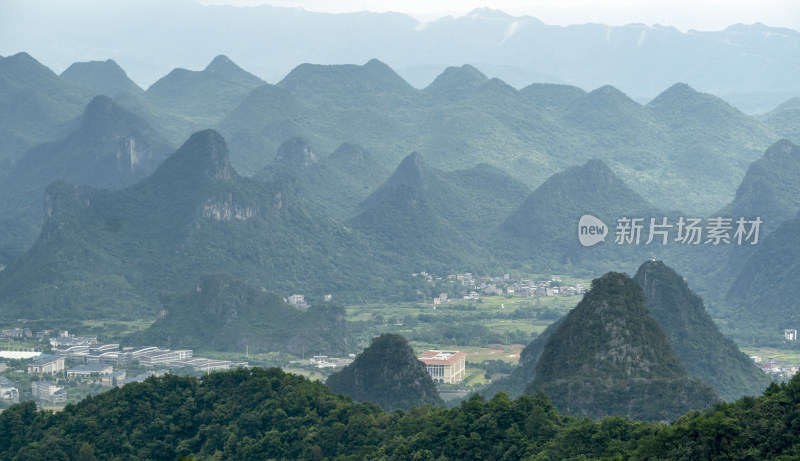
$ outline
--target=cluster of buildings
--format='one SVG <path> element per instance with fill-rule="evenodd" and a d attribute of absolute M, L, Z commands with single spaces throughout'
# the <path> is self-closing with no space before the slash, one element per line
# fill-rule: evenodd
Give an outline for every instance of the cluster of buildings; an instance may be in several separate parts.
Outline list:
<path fill-rule="evenodd" d="M 559 277 L 553 277 L 547 280 L 516 279 L 505 273 L 502 277 L 476 277 L 470 273 L 448 275 L 445 279 L 423 272 L 411 275 L 425 278 L 434 286 L 441 285 L 446 281 L 452 284 L 457 284 L 458 290 L 464 292 L 456 299 L 471 300 L 478 300 L 482 296 L 493 296 L 513 294 L 518 294 L 524 297 L 580 296 L 584 294 L 586 289 L 582 284 L 564 285 Z M 444 304 L 455 299 L 446 293 L 442 293 L 433 299 L 434 305 Z"/>
<path fill-rule="evenodd" d="M 61 404 L 67 400 L 67 390 L 52 380 L 44 379 L 48 376 L 66 378 L 73 381 L 82 381 L 91 380 L 100 382 L 104 386 L 115 386 L 120 387 L 132 382 L 141 382 L 151 376 L 161 376 L 170 369 L 188 368 L 204 372 L 250 366 L 247 362 L 220 360 L 201 357 L 195 357 L 191 349 L 170 350 L 153 346 L 135 347 L 122 347 L 118 344 L 99 344 L 96 337 L 79 337 L 63 332 L 57 337 L 51 338 L 50 343 L 53 347 L 53 353 L 28 364 L 27 373 L 38 375 L 41 379 L 32 383 L 31 390 L 34 399 L 55 404 Z M 19 402 L 19 390 L 6 378 L 0 377 L 0 399 L 14 403 Z M 153 370 L 128 378 L 125 368 L 132 365 L 139 365 Z M 17 331 L 22 329 L 15 329 L 13 334 L 18 335 Z M 26 338 L 24 331 L 21 338 Z"/>
<path fill-rule="evenodd" d="M 777 377 L 790 378 L 796 374 L 800 368 L 800 367 L 778 363 L 774 357 L 767 357 L 766 361 L 763 360 L 761 356 L 750 356 L 751 360 L 764 371 L 764 372 Z"/>
<path fill-rule="evenodd" d="M 54 330 L 44 330 L 33 333 L 29 328 L 24 328 L 16 327 L 18 328 L 0 330 L 0 340 L 21 340 L 32 339 L 40 341 L 47 337 L 52 336 Z"/>
<path fill-rule="evenodd" d="M 0 377 L 0 400 L 11 403 L 19 403 L 19 393 L 17 387 L 9 379 L 4 377 Z"/>
<path fill-rule="evenodd" d="M 309 305 L 305 298 L 303 294 L 293 294 L 284 299 L 283 297 L 283 301 L 291 305 L 300 309 L 308 309 Z M 332 295 L 327 293 L 324 297 L 324 302 L 328 302 L 332 300 Z"/>
<path fill-rule="evenodd" d="M 319 355 L 313 356 L 310 360 L 310 364 L 318 368 L 330 368 L 343 367 L 348 365 L 352 363 L 355 358 L 355 354 L 349 354 L 348 358 L 336 358 L 323 355 Z"/>
<path fill-rule="evenodd" d="M 12 329 L 6 329 L 0 330 L 0 340 L 20 340 L 22 339 L 31 338 L 33 335 L 32 331 L 28 328 L 16 328 Z"/>
<path fill-rule="evenodd" d="M 138 364 L 149 368 L 163 367 L 176 369 L 187 367 L 200 371 L 210 371 L 249 366 L 248 362 L 218 360 L 194 356 L 192 349 L 182 349 L 172 350 L 153 346 L 131 347 L 122 347 L 118 344 L 106 344 L 98 343 L 96 338 L 91 337 L 75 338 L 55 338 L 50 341 L 54 348 L 54 357 L 63 358 L 72 362 L 90 365 L 97 364 L 94 368 L 106 370 L 103 365 L 112 365 L 120 367 L 124 367 L 130 364 Z M 66 370 L 68 374 L 75 369 Z"/>

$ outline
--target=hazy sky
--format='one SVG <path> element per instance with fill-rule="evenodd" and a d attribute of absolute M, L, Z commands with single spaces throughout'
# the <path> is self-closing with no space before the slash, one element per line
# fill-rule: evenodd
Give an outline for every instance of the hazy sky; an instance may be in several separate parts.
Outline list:
<path fill-rule="evenodd" d="M 330 12 L 374 11 L 378 12 L 395 11 L 409 14 L 420 20 L 425 21 L 448 15 L 459 16 L 480 7 L 499 9 L 516 16 L 527 14 L 538 18 L 546 23 L 561 25 L 597 22 L 612 25 L 619 25 L 636 22 L 648 24 L 670 25 L 682 30 L 720 30 L 731 24 L 761 22 L 770 26 L 791 28 L 800 31 L 800 1 L 796 0 L 405 0 L 401 1 L 393 0 L 198 0 L 204 4 L 255 5 L 262 3 L 278 6 L 300 7 L 306 10 Z"/>

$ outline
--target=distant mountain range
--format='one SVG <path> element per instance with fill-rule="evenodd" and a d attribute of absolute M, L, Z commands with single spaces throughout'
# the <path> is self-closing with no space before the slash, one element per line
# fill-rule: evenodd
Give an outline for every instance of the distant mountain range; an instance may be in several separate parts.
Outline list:
<path fill-rule="evenodd" d="M 684 84 L 673 85 L 644 107 L 617 89 L 607 85 L 588 93 L 574 87 L 535 84 L 518 91 L 498 79 L 490 79 L 469 65 L 447 70 L 424 90 L 414 90 L 385 64 L 372 60 L 361 66 L 301 65 L 278 84 L 262 86 L 245 97 L 240 106 L 219 123 L 218 128 L 230 141 L 234 164 L 247 174 L 257 171 L 268 163 L 263 151 L 273 151 L 288 138 L 301 135 L 322 152 L 331 152 L 343 142 L 362 145 L 385 163 L 396 164 L 410 152 L 420 152 L 433 167 L 447 170 L 468 168 L 479 163 L 489 163 L 534 187 L 564 168 L 595 158 L 603 160 L 638 192 L 662 208 L 709 212 L 725 205 L 748 164 L 782 136 L 759 119 L 745 115 L 718 98 L 696 91 Z"/>
<path fill-rule="evenodd" d="M 682 246 L 616 245 L 612 229 L 605 243 L 591 248 L 581 247 L 576 238 L 577 218 L 588 213 L 613 224 L 621 216 L 671 216 L 635 194 L 604 162 L 595 159 L 552 176 L 533 192 L 497 168 L 482 164 L 466 170 L 443 171 L 429 165 L 419 153 L 409 154 L 388 178 L 378 185 L 386 171 L 362 147 L 344 144 L 328 157 L 319 158 L 306 140 L 297 137 L 281 145 L 272 163 L 254 178 L 242 178 L 232 166 L 225 140 L 215 130 L 198 131 L 148 177 L 120 190 L 110 191 L 56 181 L 44 190 L 44 224 L 35 244 L 0 273 L 0 296 L 3 317 L 149 316 L 156 311 L 160 291 L 184 292 L 204 273 L 223 272 L 278 293 L 301 292 L 315 299 L 330 293 L 342 299 L 421 299 L 428 289 L 411 280 L 410 273 L 422 270 L 445 273 L 467 270 L 480 273 L 512 266 L 531 272 L 562 270 L 592 276 L 610 267 L 631 270 L 652 251 L 662 252 L 697 285 L 719 287 L 710 299 L 718 302 L 749 254 L 757 255 L 780 232 L 764 229 L 761 246 Z M 100 96 L 90 106 L 81 129 L 65 141 L 34 151 L 66 172 L 74 165 L 85 165 L 77 172 L 89 173 L 93 164 L 112 166 L 99 176 L 111 180 L 110 172 L 124 172 L 111 186 L 128 184 L 141 172 L 118 169 L 120 159 L 129 166 L 129 157 L 77 155 L 92 152 L 87 146 L 74 150 L 72 139 L 95 139 L 82 133 L 116 133 L 109 126 L 124 128 L 142 121 Z M 800 161 L 794 144 L 781 140 L 748 170 L 748 184 L 770 177 L 776 211 L 784 209 L 794 196 L 792 168 Z M 740 261 L 724 271 L 713 266 L 721 261 Z M 750 203 L 746 187 L 734 203 Z M 41 161 L 35 175 L 46 175 L 48 162 Z M 115 151 L 118 141 L 110 137 L 111 146 L 97 152 Z M 33 179 L 22 184 L 42 188 Z M 103 157 L 107 163 L 86 161 Z M 16 231 L 9 220 L 7 233 Z M 780 212 L 770 219 L 781 220 Z"/>
<path fill-rule="evenodd" d="M 113 101 L 152 124 L 174 146 L 197 130 L 214 127 L 228 139 L 233 164 L 245 175 L 253 175 L 268 165 L 280 145 L 292 137 L 302 137 L 322 153 L 332 152 L 344 143 L 362 146 L 379 162 L 390 169 L 411 152 L 420 152 L 433 167 L 445 170 L 465 169 L 484 162 L 499 168 L 534 188 L 554 173 L 594 158 L 603 160 L 638 193 L 661 208 L 707 213 L 725 206 L 749 164 L 780 137 L 791 137 L 800 130 L 800 118 L 749 117 L 717 98 L 697 91 L 685 84 L 674 84 L 644 107 L 614 87 L 604 86 L 588 93 L 576 87 L 536 83 L 518 91 L 498 79 L 490 79 L 470 65 L 447 69 L 425 90 L 415 90 L 385 64 L 373 59 L 362 65 L 300 65 L 276 85 L 269 85 L 240 68 L 225 56 L 217 56 L 203 71 L 174 70 L 143 92 L 126 91 L 129 81 L 113 62 L 88 63 L 64 74 L 71 80 L 60 79 L 26 54 L 1 59 L 19 101 L 11 99 L 7 103 L 14 111 L 26 106 L 5 128 L 13 130 L 0 145 L 0 157 L 12 162 L 34 145 L 66 136 L 75 126 L 81 110 L 74 103 L 88 104 L 93 93 L 102 89 L 117 93 Z M 33 92 L 48 92 L 50 99 L 27 100 Z M 794 113 L 789 101 L 778 113 Z M 64 113 L 58 121 L 50 120 L 57 113 Z M 29 111 L 37 103 L 41 109 Z M 49 133 L 40 129 L 50 125 Z"/>
<path fill-rule="evenodd" d="M 118 5 L 111 11 L 99 0 L 67 5 L 11 0 L 4 5 L 11 19 L 0 33 L 0 54 L 9 55 L 26 49 L 57 69 L 67 69 L 74 61 L 115 59 L 142 85 L 149 85 L 174 67 L 200 68 L 214 56 L 224 52 L 267 81 L 277 82 L 292 69 L 305 62 L 325 64 L 364 62 L 375 57 L 391 65 L 416 87 L 423 88 L 447 67 L 469 63 L 520 88 L 535 82 L 565 83 L 589 90 L 609 83 L 635 97 L 651 98 L 675 82 L 686 82 L 695 88 L 721 96 L 749 112 L 766 112 L 800 91 L 800 32 L 758 24 L 735 24 L 721 31 L 679 31 L 672 27 L 638 24 L 612 27 L 600 24 L 578 24 L 564 27 L 548 25 L 531 16 L 515 17 L 500 11 L 482 8 L 457 18 L 447 17 L 425 23 L 399 13 L 368 13 L 327 14 L 265 5 L 256 7 L 204 6 L 189 0 L 174 1 L 168 6 L 154 0 Z M 142 35 L 142 23 L 148 23 L 147 35 Z"/>
<path fill-rule="evenodd" d="M 57 139 L 68 134 L 72 120 L 79 116 L 94 95 L 90 90 L 76 86 L 58 77 L 54 72 L 37 61 L 26 53 L 20 53 L 7 57 L 0 57 L 0 106 L 4 108 L 0 113 L 0 159 L 8 168 L 8 161 L 19 157 L 28 149 L 43 142 Z"/>
<path fill-rule="evenodd" d="M 589 92 L 564 84 L 534 84 L 519 90 L 468 65 L 448 68 L 423 90 L 413 88 L 385 63 L 372 58 L 363 65 L 300 65 L 276 85 L 266 84 L 221 54 L 200 71 L 177 69 L 141 92 L 114 61 L 77 63 L 59 77 L 26 53 L 0 58 L 0 100 L 9 108 L 0 141 L 0 208 L 3 212 L 0 293 L 9 316 L 33 302 L 42 316 L 57 309 L 67 315 L 112 309 L 132 315 L 153 311 L 159 290 L 183 292 L 204 272 L 225 272 L 276 292 L 303 291 L 313 297 L 333 292 L 359 299 L 418 299 L 426 290 L 410 282 L 392 292 L 376 293 L 363 281 L 402 278 L 421 270 L 451 271 L 514 267 L 526 270 L 565 270 L 593 277 L 612 267 L 629 272 L 653 250 L 687 276 L 716 318 L 728 318 L 745 303 L 734 301 L 748 282 L 738 282 L 727 299 L 723 296 L 758 247 L 659 248 L 606 245 L 585 249 L 574 240 L 574 224 L 585 212 L 611 221 L 623 214 L 666 216 L 761 215 L 763 242 L 800 208 L 796 178 L 800 163 L 792 136 L 800 131 L 797 100 L 791 99 L 769 114 L 748 117 L 720 99 L 679 82 L 644 106 L 610 85 Z M 220 153 L 210 166 L 196 165 L 188 151 Z M 160 165 L 169 152 L 188 138 L 195 139 Z M 127 226 L 137 218 L 150 229 Z M 114 98 L 93 95 L 101 90 L 115 94 Z M 191 131 L 213 125 L 220 131 Z"/>
<path fill-rule="evenodd" d="M 44 221 L 41 234 L 31 249 L 0 273 L 0 290 L 3 303 L 2 316 L 84 317 L 94 315 L 135 316 L 155 314 L 156 295 L 162 291 L 185 291 L 203 272 L 226 272 L 278 292 L 298 292 L 319 298 L 337 286 L 336 294 L 376 292 L 371 279 L 390 276 L 381 270 L 389 268 L 392 278 L 402 278 L 407 269 L 366 262 L 371 258 L 367 244 L 337 222 L 310 209 L 280 181 L 266 183 L 240 177 L 230 164 L 226 143 L 218 133 L 208 130 L 196 133 L 149 177 L 130 187 L 115 192 L 61 182 L 51 184 L 44 193 Z"/>
<path fill-rule="evenodd" d="M 148 122 L 123 108 L 106 96 L 97 96 L 89 102 L 77 127 L 63 138 L 35 146 L 14 162 L 0 182 L 0 213 L 0 232 L 4 237 L 0 243 L 0 253 L 6 261 L 13 260 L 37 238 L 42 221 L 42 198 L 47 185 L 59 180 L 100 188 L 119 189 L 133 184 L 151 174 L 173 150 L 171 144 L 158 133 Z"/>

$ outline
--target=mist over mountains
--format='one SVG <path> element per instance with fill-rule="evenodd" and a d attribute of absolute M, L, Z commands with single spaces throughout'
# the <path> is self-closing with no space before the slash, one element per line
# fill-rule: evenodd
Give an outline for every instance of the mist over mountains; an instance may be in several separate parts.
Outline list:
<path fill-rule="evenodd" d="M 12 162 L 37 144 L 65 137 L 79 125 L 78 118 L 94 94 L 102 90 L 118 91 L 113 101 L 152 124 L 175 147 L 196 131 L 215 126 L 231 144 L 231 161 L 244 175 L 253 175 L 269 164 L 280 145 L 289 138 L 301 136 L 322 153 L 334 152 L 343 142 L 364 147 L 379 164 L 396 165 L 411 152 L 420 152 L 432 166 L 446 170 L 470 168 L 479 163 L 494 165 L 534 188 L 562 169 L 597 157 L 605 162 L 639 194 L 665 208 L 707 213 L 725 206 L 749 164 L 781 136 L 795 140 L 800 124 L 790 101 L 765 116 L 747 116 L 718 98 L 682 83 L 671 86 L 645 106 L 607 84 L 588 93 L 572 85 L 532 84 L 518 91 L 499 79 L 490 79 L 471 65 L 448 68 L 425 89 L 415 90 L 387 65 L 373 58 L 363 65 L 300 65 L 276 85 L 266 84 L 220 54 L 202 71 L 174 70 L 144 92 L 128 91 L 129 81 L 114 62 L 96 62 L 72 68 L 69 81 L 60 78 L 25 52 L 0 60 L 6 70 L 0 94 L 10 110 L 0 157 Z"/>
<path fill-rule="evenodd" d="M 121 2 L 36 0 L 7 0 L 0 10 L 0 349 L 41 348 L 89 363 L 108 359 L 131 375 L 160 363 L 172 371 L 95 395 L 105 378 L 76 379 L 67 369 L 51 378 L 71 394 L 61 412 L 39 411 L 33 402 L 7 403 L 6 384 L 18 386 L 23 400 L 40 396 L 26 360 L 14 360 L 0 370 L 0 453 L 10 459 L 182 458 L 303 459 L 683 459 L 800 456 L 800 375 L 795 365 L 800 309 L 800 31 L 739 23 L 713 33 L 639 24 L 558 26 L 485 8 L 424 23 L 397 13 L 323 14 L 293 8 L 202 6 L 195 0 Z M 427 349 L 458 360 L 465 371 L 448 375 L 444 363 L 422 363 L 419 353 Z M 53 351 L 55 332 L 79 348 Z M 193 362 L 164 360 L 196 352 L 210 355 Z"/>
<path fill-rule="evenodd" d="M 203 6 L 189 0 L 171 1 L 169 5 L 153 0 L 115 5 L 113 9 L 98 0 L 76 3 L 9 1 L 3 5 L 7 16 L 15 18 L 0 29 L 0 54 L 9 56 L 25 49 L 59 71 L 78 61 L 115 59 L 144 88 L 175 67 L 200 69 L 214 56 L 224 53 L 268 82 L 277 82 L 293 68 L 305 62 L 328 64 L 363 62 L 376 57 L 394 68 L 418 89 L 426 86 L 447 67 L 468 63 L 519 88 L 534 82 L 565 83 L 589 90 L 609 83 L 636 98 L 651 98 L 675 82 L 685 82 L 699 90 L 720 96 L 749 113 L 766 111 L 795 95 L 799 87 L 800 32 L 757 24 L 736 24 L 720 31 L 680 31 L 671 27 L 639 24 L 611 27 L 600 24 L 551 26 L 531 16 L 515 17 L 497 10 L 479 9 L 458 18 L 448 17 L 425 23 L 400 13 L 368 13 L 329 14 L 262 5 L 257 7 Z M 147 34 L 142 34 L 141 24 L 147 24 Z"/>
<path fill-rule="evenodd" d="M 266 83 L 221 54 L 199 71 L 174 69 L 146 90 L 138 90 L 115 60 L 74 63 L 60 77 L 25 52 L 0 59 L 4 74 L 0 95 L 12 114 L 1 154 L 8 167 L 0 173 L 4 209 L 2 263 L 10 265 L 0 278 L 0 292 L 10 314 L 37 298 L 42 313 L 58 311 L 84 316 L 105 305 L 131 316 L 153 311 L 159 289 L 183 292 L 205 272 L 225 272 L 276 291 L 300 289 L 320 297 L 329 291 L 350 296 L 413 298 L 417 287 L 407 283 L 393 293 L 372 291 L 363 280 L 402 277 L 419 270 L 484 270 L 512 265 L 527 270 L 567 270 L 594 276 L 613 267 L 630 271 L 654 249 L 608 245 L 586 250 L 570 238 L 576 217 L 589 212 L 610 222 L 626 213 L 654 216 L 737 214 L 751 216 L 765 206 L 763 238 L 798 211 L 795 174 L 800 164 L 793 136 L 800 130 L 794 98 L 762 116 L 748 116 L 717 97 L 675 82 L 644 106 L 610 84 L 588 91 L 571 85 L 536 83 L 519 90 L 469 64 L 448 67 L 423 89 L 416 89 L 385 63 L 373 58 L 362 65 L 301 64 L 275 85 Z M 699 293 L 719 301 L 754 248 L 718 249 L 657 249 L 700 286 Z M 220 153 L 207 168 L 190 159 L 204 151 Z M 44 232 L 39 236 L 36 207 L 45 194 Z M 137 216 L 151 225 L 139 231 L 128 224 Z M 155 169 L 175 146 L 185 146 Z M 127 188 L 117 192 L 89 189 L 84 185 L 114 189 Z M 729 316 L 729 310 L 717 309 L 715 315 Z M 101 284 L 84 283 L 96 275 Z M 91 97 L 102 91 L 115 95 Z"/>

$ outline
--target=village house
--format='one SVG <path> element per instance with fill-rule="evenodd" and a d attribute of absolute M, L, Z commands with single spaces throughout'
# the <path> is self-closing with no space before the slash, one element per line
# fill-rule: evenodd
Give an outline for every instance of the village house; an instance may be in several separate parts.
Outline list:
<path fill-rule="evenodd" d="M 479 293 L 475 292 L 476 291 L 472 291 L 467 294 L 463 295 L 463 299 L 466 300 L 479 300 L 480 298 Z"/>
<path fill-rule="evenodd" d="M 294 294 L 289 296 L 287 300 L 288 303 L 298 308 L 307 309 L 309 306 L 304 298 L 304 295 L 300 294 Z"/>

